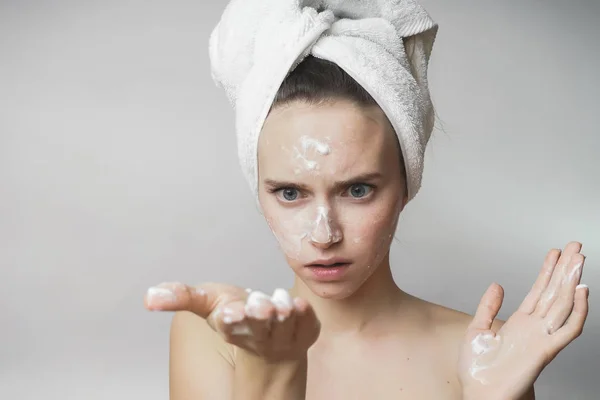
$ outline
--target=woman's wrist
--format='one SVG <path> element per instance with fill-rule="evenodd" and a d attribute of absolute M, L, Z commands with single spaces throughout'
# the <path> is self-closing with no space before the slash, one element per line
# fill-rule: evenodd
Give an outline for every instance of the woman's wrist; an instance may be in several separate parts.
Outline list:
<path fill-rule="evenodd" d="M 306 355 L 297 359 L 291 360 L 273 361 L 262 358 L 244 350 L 237 348 L 235 360 L 234 400 L 304 400 L 306 392 L 307 364 L 307 359 Z"/>

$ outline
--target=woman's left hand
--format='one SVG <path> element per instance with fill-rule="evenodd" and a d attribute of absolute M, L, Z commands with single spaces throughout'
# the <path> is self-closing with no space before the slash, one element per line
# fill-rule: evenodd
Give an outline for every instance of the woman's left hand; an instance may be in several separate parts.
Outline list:
<path fill-rule="evenodd" d="M 581 334 L 588 312 L 588 287 L 579 284 L 585 257 L 580 253 L 581 243 L 571 242 L 566 247 L 564 251 L 552 250 L 548 253 L 541 271 L 533 287 L 518 309 L 496 333 L 492 329 L 492 323 L 500 309 L 504 295 L 502 287 L 493 283 L 483 296 L 476 313 L 469 327 L 461 350 L 458 369 L 463 391 L 464 399 L 486 399 L 517 400 L 526 394 L 545 367 L 555 358 L 558 353 Z"/>

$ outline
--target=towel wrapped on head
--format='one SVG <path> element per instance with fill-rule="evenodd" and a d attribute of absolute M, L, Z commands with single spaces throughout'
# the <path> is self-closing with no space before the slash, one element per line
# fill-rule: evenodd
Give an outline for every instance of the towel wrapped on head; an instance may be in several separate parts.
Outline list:
<path fill-rule="evenodd" d="M 427 82 L 427 67 L 438 26 L 415 0 L 231 0 L 227 6 L 220 20 L 210 35 L 209 48 L 212 76 L 216 83 L 224 88 L 228 98 L 235 110 L 239 160 L 245 176 L 256 195 L 258 190 L 257 157 L 259 134 L 280 86 L 288 74 L 308 55 L 334 62 L 356 81 L 375 99 L 393 126 L 402 150 L 407 180 L 408 200 L 414 198 L 421 185 L 425 149 L 433 128 L 434 115 Z"/>

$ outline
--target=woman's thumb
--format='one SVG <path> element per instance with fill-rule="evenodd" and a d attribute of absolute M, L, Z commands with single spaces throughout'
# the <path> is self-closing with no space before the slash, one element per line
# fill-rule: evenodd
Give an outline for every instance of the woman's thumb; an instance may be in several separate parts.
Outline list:
<path fill-rule="evenodd" d="M 490 330 L 493 322 L 497 315 L 502 305 L 504 294 L 503 287 L 496 283 L 492 283 L 488 288 L 484 294 L 480 302 L 474 317 L 468 328 L 470 330 L 474 329 L 477 330 Z"/>

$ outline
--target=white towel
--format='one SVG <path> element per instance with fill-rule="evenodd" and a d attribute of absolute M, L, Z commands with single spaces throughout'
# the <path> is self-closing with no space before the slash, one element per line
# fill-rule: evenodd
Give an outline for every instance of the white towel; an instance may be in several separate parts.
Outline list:
<path fill-rule="evenodd" d="M 392 124 L 398 137 L 405 163 L 407 178 L 408 200 L 412 199 L 421 187 L 425 148 L 433 128 L 433 111 L 427 81 L 427 66 L 438 27 L 423 8 L 414 0 L 232 0 L 228 4 L 220 20 L 210 35 L 209 48 L 212 76 L 218 86 L 222 86 L 235 110 L 239 158 L 245 176 L 255 194 L 257 194 L 257 153 L 258 137 L 278 89 L 287 75 L 309 54 L 335 63 L 360 84 L 377 102 Z M 412 55 L 408 56 L 403 39 L 410 37 Z"/>

